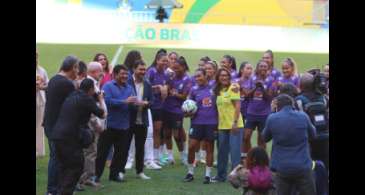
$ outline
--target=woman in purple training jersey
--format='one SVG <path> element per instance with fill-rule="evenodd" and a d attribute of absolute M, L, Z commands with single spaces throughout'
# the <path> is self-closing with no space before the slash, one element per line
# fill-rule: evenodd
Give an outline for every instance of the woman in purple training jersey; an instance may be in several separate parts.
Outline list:
<path fill-rule="evenodd" d="M 237 70 L 236 65 L 236 61 L 234 57 L 230 55 L 224 55 L 221 61 L 221 67 L 223 67 L 230 71 L 232 81 L 233 80 L 236 78 L 237 78 L 238 72 L 237 74 L 236 68 Z"/>
<path fill-rule="evenodd" d="M 246 122 L 245 126 L 244 145 L 244 152 L 242 156 L 245 157 L 246 153 L 251 149 L 251 141 L 252 131 L 257 128 L 258 132 L 258 138 L 257 142 L 260 147 L 266 148 L 266 145 L 264 141 L 261 136 L 261 133 L 265 125 L 266 120 L 267 116 L 271 113 L 271 102 L 273 94 L 275 91 L 275 87 L 272 85 L 274 81 L 273 77 L 267 74 L 269 66 L 265 61 L 260 60 L 256 67 L 255 73 L 252 78 L 248 93 L 249 100 L 247 110 Z"/>
<path fill-rule="evenodd" d="M 205 64 L 205 69 L 207 76 L 208 84 L 212 86 L 216 85 L 215 84 L 215 79 L 216 73 L 218 68 L 216 62 L 214 61 L 207 61 Z"/>
<path fill-rule="evenodd" d="M 287 58 L 283 60 L 282 65 L 282 76 L 279 76 L 277 81 L 278 83 L 278 87 L 280 88 L 283 84 L 290 83 L 297 87 L 298 92 L 299 94 L 299 78 L 297 72 L 297 68 L 295 61 L 291 58 Z"/>
<path fill-rule="evenodd" d="M 281 77 L 281 72 L 274 67 L 274 56 L 272 51 L 271 50 L 267 50 L 263 55 L 262 60 L 263 60 L 267 63 L 269 67 L 267 73 L 269 75 L 270 75 L 275 79 L 273 80 L 277 80 L 280 75 Z"/>
<path fill-rule="evenodd" d="M 185 165 L 186 163 L 186 154 L 185 147 L 186 135 L 183 129 L 183 113 L 181 109 L 182 104 L 186 99 L 190 90 L 191 86 L 191 81 L 190 77 L 186 73 L 188 67 L 185 59 L 181 56 L 172 67 L 174 73 L 174 77 L 170 78 L 167 83 L 168 87 L 168 96 L 165 100 L 163 104 L 163 113 L 164 137 L 167 148 L 168 154 L 168 163 L 174 163 L 174 160 L 172 150 L 172 134 L 173 134 L 179 150 L 181 159 Z"/>
<path fill-rule="evenodd" d="M 167 95 L 167 82 L 168 78 L 165 72 L 164 68 L 168 63 L 168 58 L 166 53 L 161 53 L 156 56 L 155 62 L 155 66 L 149 68 L 146 75 L 147 81 L 148 79 L 151 84 L 153 90 L 154 100 L 151 106 L 151 110 L 153 122 L 153 127 L 154 153 L 155 163 L 161 164 L 159 161 L 159 157 L 162 155 L 159 150 L 160 146 L 163 142 L 163 138 L 161 138 L 162 122 L 162 110 L 163 102 Z"/>
<path fill-rule="evenodd" d="M 244 119 L 245 118 L 247 114 L 248 98 L 246 98 L 248 94 L 249 88 L 251 84 L 251 80 L 253 69 L 252 65 L 248 62 L 242 62 L 239 71 L 237 81 L 239 83 L 240 87 L 241 105 L 241 113 Z"/>
<path fill-rule="evenodd" d="M 195 72 L 195 78 L 197 85 L 193 86 L 190 92 L 189 98 L 197 103 L 198 108 L 195 114 L 187 113 L 187 116 L 191 116 L 191 127 L 189 131 L 189 137 L 188 164 L 188 173 L 183 181 L 189 182 L 193 180 L 194 170 L 194 161 L 195 153 L 200 145 L 201 141 L 205 141 L 206 157 L 206 170 L 204 180 L 204 184 L 209 184 L 211 176 L 211 171 L 213 164 L 213 156 L 214 136 L 214 132 L 217 128 L 218 120 L 217 106 L 216 108 L 215 100 L 212 88 L 208 83 L 206 72 L 204 69 L 200 68 Z"/>

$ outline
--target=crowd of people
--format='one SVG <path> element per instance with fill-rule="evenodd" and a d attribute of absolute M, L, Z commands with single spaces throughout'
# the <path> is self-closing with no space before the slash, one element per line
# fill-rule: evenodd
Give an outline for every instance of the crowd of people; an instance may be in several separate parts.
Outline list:
<path fill-rule="evenodd" d="M 173 140 L 175 140 L 181 163 L 187 167 L 187 173 L 182 181 L 187 182 L 194 180 L 194 169 L 200 163 L 205 164 L 204 184 L 229 181 L 235 186 L 240 186 L 235 182 L 240 181 L 245 188 L 261 192 L 274 189 L 279 194 L 325 194 L 325 184 L 329 179 L 317 179 L 319 167 L 323 167 L 327 174 L 329 168 L 328 153 L 328 138 L 329 64 L 324 65 L 323 72 L 315 68 L 299 76 L 296 62 L 290 57 L 282 60 L 281 71 L 274 66 L 274 55 L 271 50 L 265 51 L 256 64 L 245 61 L 238 66 L 234 57 L 230 55 L 224 55 L 218 63 L 207 56 L 201 57 L 196 70 L 190 70 L 186 59 L 174 51 L 168 52 L 164 49 L 159 49 L 151 65 L 147 65 L 140 52 L 135 50 L 129 51 L 123 63 L 110 67 L 106 54 L 98 53 L 88 65 L 74 56 L 67 56 L 61 65 L 58 73 L 48 80 L 46 71 L 38 65 L 38 52 L 36 73 L 37 113 L 37 156 L 45 155 L 43 129 L 49 145 L 49 154 L 47 194 L 71 195 L 76 190 L 84 190 L 83 185 L 89 185 L 97 188 L 102 186 L 101 179 L 105 166 L 109 166 L 109 181 L 124 182 L 126 169 L 130 169 L 134 162 L 137 175 L 142 179 L 152 179 L 144 173 L 143 169 L 159 169 L 177 163 L 173 154 Z M 197 106 L 196 112 L 184 112 L 181 108 L 185 100 L 193 100 Z M 241 172 L 248 177 L 247 181 L 235 180 L 232 174 L 240 173 L 237 167 L 246 170 Z M 254 130 L 258 130 L 257 139 L 258 147 L 251 148 L 251 137 Z M 266 143 L 272 140 L 272 149 L 271 160 L 266 153 Z M 183 120 L 190 120 L 192 126 L 186 131 L 183 126 Z M 217 169 L 216 175 L 211 174 L 215 165 Z M 263 177 L 270 180 L 267 186 Z M 218 151 L 215 159 L 214 149 Z"/>

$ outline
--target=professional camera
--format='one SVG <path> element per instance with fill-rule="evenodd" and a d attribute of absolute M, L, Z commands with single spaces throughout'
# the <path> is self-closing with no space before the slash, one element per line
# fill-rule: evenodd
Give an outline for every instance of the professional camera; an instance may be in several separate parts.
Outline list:
<path fill-rule="evenodd" d="M 322 95 L 327 94 L 328 88 L 328 79 L 326 77 L 324 73 L 320 72 L 320 69 L 312 69 L 307 72 L 311 74 L 314 76 L 313 85 L 314 90 Z"/>

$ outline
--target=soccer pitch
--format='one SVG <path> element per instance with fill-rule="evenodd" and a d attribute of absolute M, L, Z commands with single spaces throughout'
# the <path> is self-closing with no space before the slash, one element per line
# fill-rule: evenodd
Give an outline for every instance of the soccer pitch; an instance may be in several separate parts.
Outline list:
<path fill-rule="evenodd" d="M 199 165 L 195 172 L 195 181 L 188 183 L 181 182 L 187 171 L 185 167 L 181 165 L 179 155 L 174 144 L 174 154 L 177 164 L 165 167 L 161 170 L 145 170 L 146 175 L 151 176 L 151 180 L 145 181 L 135 178 L 135 169 L 127 170 L 126 179 L 127 181 L 121 184 L 107 181 L 109 169 L 105 169 L 103 176 L 101 181 L 105 187 L 97 191 L 87 187 L 86 191 L 76 193 L 84 195 L 118 195 L 123 194 L 146 195 L 163 195 L 167 194 L 180 195 L 190 195 L 197 194 L 201 195 L 226 194 L 242 194 L 243 191 L 234 189 L 228 182 L 222 183 L 203 185 L 204 165 Z M 110 64 L 121 45 L 99 45 L 55 44 L 37 44 L 37 49 L 39 53 L 39 64 L 46 69 L 49 78 L 56 74 L 63 60 L 66 56 L 71 54 L 76 56 L 87 63 L 91 61 L 96 53 L 102 52 L 106 54 Z M 254 66 L 261 57 L 263 52 L 241 51 L 228 51 L 193 49 L 171 49 L 167 48 L 167 52 L 175 51 L 186 58 L 191 71 L 190 74 L 196 69 L 199 59 L 203 56 L 209 56 L 210 58 L 219 62 L 223 55 L 228 54 L 232 55 L 236 58 L 237 66 L 243 61 L 250 61 Z M 273 51 L 275 60 L 275 67 L 281 70 L 281 61 L 286 57 L 292 57 L 296 62 L 298 66 L 298 71 L 301 73 L 311 68 L 322 68 L 323 65 L 329 62 L 329 54 L 280 53 Z M 36 163 L 37 168 L 36 175 L 36 189 L 37 195 L 41 195 L 45 194 L 47 181 L 48 145 L 46 145 L 46 156 L 41 158 L 37 158 Z M 135 49 L 140 51 L 144 60 L 148 65 L 152 63 L 155 54 L 159 48 L 145 47 L 144 48 L 134 45 L 123 45 L 121 53 L 117 59 L 117 64 L 123 63 L 126 55 L 130 50 Z M 190 120 L 184 119 L 184 126 L 186 131 L 190 125 Z M 253 146 L 256 146 L 256 130 L 252 137 Z M 271 142 L 267 146 L 267 151 L 271 153 Z M 213 170 L 212 175 L 216 175 L 216 170 Z"/>

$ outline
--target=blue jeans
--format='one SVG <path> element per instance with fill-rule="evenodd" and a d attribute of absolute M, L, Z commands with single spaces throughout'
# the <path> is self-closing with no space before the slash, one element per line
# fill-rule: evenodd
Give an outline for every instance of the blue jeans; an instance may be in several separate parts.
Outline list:
<path fill-rule="evenodd" d="M 47 192 L 52 194 L 56 194 L 58 185 L 58 163 L 56 159 L 55 149 L 55 145 L 53 141 L 49 139 L 48 140 L 49 150 L 49 154 L 48 171 L 48 179 L 47 188 Z"/>
<path fill-rule="evenodd" d="M 239 129 L 239 132 L 232 134 L 231 134 L 229 130 L 219 130 L 218 137 L 219 144 L 218 153 L 218 162 L 217 166 L 218 170 L 218 174 L 217 175 L 219 180 L 224 181 L 225 181 L 227 176 L 228 156 L 230 153 L 231 165 L 231 170 L 237 166 L 240 162 L 241 158 L 241 146 L 243 135 L 243 129 Z"/>

